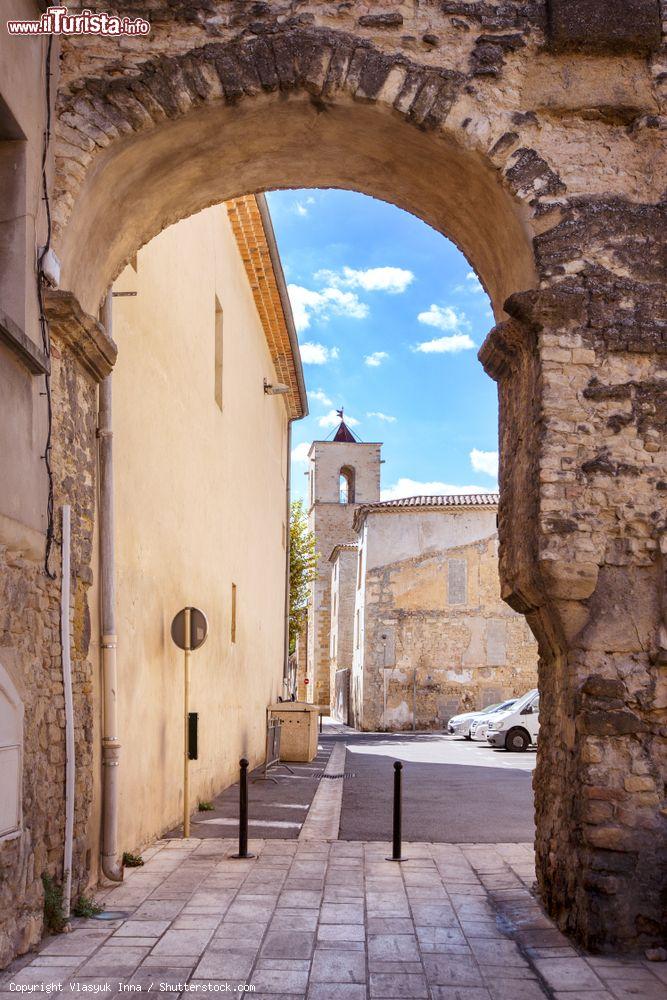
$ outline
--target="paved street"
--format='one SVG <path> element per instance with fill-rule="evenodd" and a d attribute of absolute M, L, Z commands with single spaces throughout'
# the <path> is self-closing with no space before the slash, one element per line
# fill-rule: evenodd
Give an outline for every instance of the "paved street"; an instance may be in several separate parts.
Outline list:
<path fill-rule="evenodd" d="M 436 733 L 349 734 L 332 738 L 344 741 L 347 748 L 345 772 L 355 776 L 345 779 L 339 837 L 348 840 L 386 840 L 391 830 L 393 775 L 393 761 L 403 761 L 403 840 L 454 843 L 532 842 L 534 838 L 534 810 L 531 778 L 535 762 L 535 751 L 518 754 L 495 750 L 485 743 L 476 743 Z"/>
<path fill-rule="evenodd" d="M 264 780 L 261 767 L 251 774 L 249 785 L 249 835 L 266 839 L 289 839 L 298 837 L 334 746 L 340 747 L 332 774 L 346 777 L 326 779 L 342 783 L 342 804 L 339 829 L 334 834 L 343 840 L 383 840 L 391 836 L 393 780 L 393 761 L 403 761 L 403 840 L 451 843 L 533 842 L 534 835 L 532 777 L 536 753 L 512 754 L 490 748 L 487 743 L 475 743 L 437 733 L 365 734 L 328 722 L 320 741 L 317 758 L 310 763 L 270 769 L 271 780 Z M 213 800 L 213 810 L 192 814 L 192 834 L 200 838 L 235 836 L 238 822 L 238 784 L 234 784 Z M 181 836 L 181 826 L 169 832 L 170 837 Z"/>
<path fill-rule="evenodd" d="M 530 845 L 481 845 L 411 844 L 409 861 L 399 865 L 385 860 L 389 844 L 315 840 L 255 840 L 249 844 L 258 857 L 250 861 L 231 861 L 232 840 L 194 839 L 161 841 L 145 852 L 146 866 L 126 872 L 125 884 L 100 894 L 101 901 L 120 915 L 111 921 L 75 920 L 73 932 L 45 940 L 38 955 L 15 962 L 0 979 L 0 1000 L 15 998 L 17 989 L 52 992 L 61 983 L 64 993 L 99 991 L 112 998 L 132 990 L 170 992 L 177 998 L 196 992 L 232 992 L 253 990 L 257 999 L 278 997 L 313 1000 L 427 1000 L 657 1000 L 664 1000 L 667 989 L 667 964 L 581 955 L 547 920 L 531 890 L 534 876 Z"/>

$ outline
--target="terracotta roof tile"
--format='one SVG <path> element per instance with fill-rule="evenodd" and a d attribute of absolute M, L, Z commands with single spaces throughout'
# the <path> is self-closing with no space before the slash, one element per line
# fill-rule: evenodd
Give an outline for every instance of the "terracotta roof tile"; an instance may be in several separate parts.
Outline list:
<path fill-rule="evenodd" d="M 375 512 L 391 511 L 397 509 L 421 509 L 466 507 L 471 508 L 492 508 L 497 506 L 499 502 L 499 493 L 476 493 L 474 494 L 437 495 L 424 495 L 380 501 L 360 506 L 355 513 L 354 522 L 354 529 L 358 530 L 368 513 Z"/>

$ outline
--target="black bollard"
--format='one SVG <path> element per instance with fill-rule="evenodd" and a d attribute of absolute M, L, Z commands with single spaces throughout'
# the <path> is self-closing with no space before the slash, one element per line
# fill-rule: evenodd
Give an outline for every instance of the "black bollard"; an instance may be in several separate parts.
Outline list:
<path fill-rule="evenodd" d="M 402 778 L 402 769 L 403 765 L 399 760 L 394 763 L 394 786 L 393 809 L 393 829 L 392 856 L 386 860 L 399 861 L 404 860 L 401 855 L 401 842 L 402 836 L 401 832 L 402 822 L 402 790 L 401 786 Z"/>
<path fill-rule="evenodd" d="M 246 859 L 255 857 L 255 855 L 248 852 L 248 784 L 247 770 L 249 765 L 247 758 L 241 758 L 240 763 L 239 798 L 239 849 L 237 854 L 231 855 L 232 858 L 241 859 Z"/>

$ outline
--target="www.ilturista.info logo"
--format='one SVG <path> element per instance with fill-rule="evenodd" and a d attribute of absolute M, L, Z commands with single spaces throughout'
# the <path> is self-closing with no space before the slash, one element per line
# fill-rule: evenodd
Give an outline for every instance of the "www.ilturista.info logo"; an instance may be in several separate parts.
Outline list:
<path fill-rule="evenodd" d="M 7 20 L 7 29 L 10 35 L 71 35 L 82 34 L 115 36 L 128 35 L 147 35 L 150 31 L 150 23 L 143 18 L 131 18 L 105 12 L 95 12 L 85 8 L 75 13 L 70 13 L 67 7 L 63 6 L 48 7 L 38 20 Z"/>

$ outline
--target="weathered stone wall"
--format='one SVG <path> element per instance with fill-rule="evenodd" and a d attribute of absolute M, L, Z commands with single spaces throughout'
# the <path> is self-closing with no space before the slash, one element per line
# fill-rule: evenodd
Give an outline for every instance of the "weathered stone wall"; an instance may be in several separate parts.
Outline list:
<path fill-rule="evenodd" d="M 0 548 L 0 659 L 14 681 L 24 704 L 22 820 L 20 835 L 0 843 L 0 967 L 39 942 L 43 927 L 43 874 L 62 883 L 65 815 L 65 718 L 60 629 L 61 559 L 61 508 L 64 503 L 71 505 L 71 645 L 76 777 L 72 885 L 72 902 L 87 883 L 90 860 L 87 854 L 87 832 L 92 796 L 92 667 L 87 659 L 91 626 L 86 595 L 91 582 L 90 566 L 95 500 L 95 441 L 96 385 L 94 377 L 81 364 L 76 351 L 53 329 L 51 352 L 51 378 L 53 409 L 53 466 L 55 471 L 54 496 L 56 541 L 50 565 L 56 579 L 50 580 L 44 570 L 44 538 L 40 533 L 17 529 L 14 542 Z"/>
<path fill-rule="evenodd" d="M 337 546 L 330 563 L 331 581 L 331 609 L 330 680 L 331 686 L 336 671 L 342 669 L 351 669 L 353 657 L 353 625 L 357 579 L 358 545 Z"/>
<path fill-rule="evenodd" d="M 393 509 L 367 515 L 365 542 L 369 552 L 363 583 L 363 642 L 355 659 L 354 673 L 363 673 L 363 704 L 358 723 L 364 730 L 441 729 L 452 715 L 523 694 L 537 685 L 537 645 L 524 618 L 513 612 L 500 598 L 494 509 L 456 513 L 443 508 L 420 511 Z M 427 539 L 423 552 L 406 553 L 412 539 Z M 440 548 L 434 536 L 439 533 L 443 535 Z M 443 521 L 441 533 L 433 524 Z M 445 521 L 454 522 L 448 532 Z"/>

